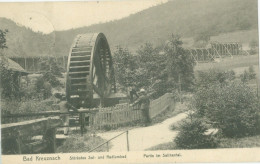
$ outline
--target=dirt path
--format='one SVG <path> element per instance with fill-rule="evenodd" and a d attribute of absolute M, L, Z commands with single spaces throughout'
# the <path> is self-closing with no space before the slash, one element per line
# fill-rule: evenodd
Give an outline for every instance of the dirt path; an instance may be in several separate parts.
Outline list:
<path fill-rule="evenodd" d="M 141 127 L 129 130 L 129 145 L 130 151 L 142 151 L 153 146 L 163 143 L 172 141 L 175 136 L 176 136 L 177 132 L 178 131 L 173 131 L 169 129 L 171 124 L 172 124 L 181 120 L 187 117 L 187 113 L 181 113 L 162 122 L 148 127 Z M 127 150 L 126 139 L 126 134 L 124 134 L 111 141 L 112 149 L 111 147 L 110 151 L 125 151 Z M 119 131 L 115 132 L 108 132 L 96 134 L 99 136 L 107 140 L 112 138 L 117 135 L 123 132 L 124 131 Z"/>

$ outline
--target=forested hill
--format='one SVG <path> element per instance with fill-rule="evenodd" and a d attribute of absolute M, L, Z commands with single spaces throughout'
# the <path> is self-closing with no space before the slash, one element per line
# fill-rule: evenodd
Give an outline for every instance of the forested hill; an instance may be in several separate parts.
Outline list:
<path fill-rule="evenodd" d="M 19 25 L 12 21 L 8 19 L 2 18 L 0 18 L 0 29 L 5 30 L 3 29 L 7 29 L 8 31 L 6 38 L 8 49 L 6 50 L 8 56 L 35 56 L 39 55 L 45 56 L 49 54 L 54 45 L 54 39 L 53 34 L 46 35 L 40 32 L 34 32 L 30 29 L 23 26 Z"/>
<path fill-rule="evenodd" d="M 15 33 L 17 34 L 12 34 L 12 40 L 8 42 L 9 47 L 14 47 L 23 46 L 25 54 L 43 55 L 50 54 L 50 47 L 54 46 L 53 49 L 56 55 L 67 55 L 72 41 L 75 36 L 80 33 L 93 32 L 104 32 L 108 38 L 109 44 L 113 47 L 119 44 L 134 49 L 138 48 L 138 46 L 146 42 L 150 42 L 156 45 L 163 44 L 171 34 L 179 34 L 185 37 L 193 37 L 201 33 L 206 33 L 212 35 L 217 35 L 223 33 L 245 30 L 257 29 L 257 0 L 174 0 L 142 11 L 120 20 L 118 20 L 96 25 L 63 31 L 56 31 L 48 35 L 43 35 L 39 33 L 34 33 L 24 27 L 10 28 L 9 33 Z M 17 36 L 22 44 L 17 44 Z M 2 28 L 2 19 L 0 22 L 0 28 Z M 55 40 L 55 45 L 50 44 Z M 45 43 L 49 38 L 50 42 Z M 41 45 L 39 50 L 37 45 Z M 31 41 L 32 35 L 34 39 Z M 18 31 L 11 31 L 13 30 L 20 30 Z M 23 33 L 21 35 L 17 33 Z"/>

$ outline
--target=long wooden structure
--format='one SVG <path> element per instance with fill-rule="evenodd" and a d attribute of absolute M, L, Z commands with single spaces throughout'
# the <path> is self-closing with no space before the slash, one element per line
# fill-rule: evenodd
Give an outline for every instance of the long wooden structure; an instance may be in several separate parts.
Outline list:
<path fill-rule="evenodd" d="M 67 64 L 68 56 L 39 56 L 41 57 L 33 56 L 20 57 L 14 56 L 13 56 L 8 57 L 17 63 L 23 68 L 27 71 L 30 72 L 34 73 L 37 72 L 41 72 L 40 66 L 41 60 L 50 59 L 51 59 L 55 60 L 58 64 L 60 66 L 65 69 L 63 70 L 65 71 L 67 67 Z"/>
<path fill-rule="evenodd" d="M 197 48 L 187 49 L 187 53 L 189 53 L 192 58 L 197 62 L 208 62 L 216 60 L 218 58 L 227 57 L 225 56 L 231 57 L 242 54 L 244 54 L 248 55 L 248 53 L 247 52 L 242 50 L 242 44 L 237 42 L 223 43 L 215 42 L 211 42 L 211 47 L 209 48 Z"/>
<path fill-rule="evenodd" d="M 39 119 L 20 122 L 16 123 L 4 124 L 1 125 L 1 131 L 2 137 L 1 135 L 2 143 L 2 154 L 19 154 L 40 153 L 44 152 L 45 153 L 54 153 L 56 148 L 56 129 L 57 127 L 62 125 L 62 120 L 58 117 L 49 117 L 47 118 L 43 118 Z M 40 140 L 32 140 L 32 137 L 37 135 L 42 135 L 42 139 Z"/>

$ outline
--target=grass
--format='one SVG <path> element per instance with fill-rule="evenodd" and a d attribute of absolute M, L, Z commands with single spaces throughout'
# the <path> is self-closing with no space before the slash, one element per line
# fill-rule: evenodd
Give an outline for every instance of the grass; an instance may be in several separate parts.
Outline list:
<path fill-rule="evenodd" d="M 99 145 L 107 141 L 98 136 L 92 136 L 88 135 L 82 136 L 79 134 L 72 134 L 74 135 L 70 135 L 61 146 L 57 148 L 57 153 L 68 153 L 83 152 L 87 152 Z M 103 146 L 102 146 L 94 151 L 95 152 L 103 152 L 107 151 L 107 149 L 106 144 Z M 109 145 L 109 148 L 111 148 L 111 145 Z"/>
<path fill-rule="evenodd" d="M 221 70 L 226 70 L 237 69 L 242 67 L 243 68 L 248 67 L 252 65 L 257 66 L 259 61 L 258 56 L 259 55 L 253 55 L 249 56 L 235 56 L 232 58 L 227 57 L 223 59 L 223 61 L 212 63 L 214 62 L 204 63 L 200 63 L 195 66 L 195 72 L 198 71 L 205 71 L 209 69 L 213 69 L 213 68 Z M 257 71 L 256 73 L 258 73 Z"/>
<path fill-rule="evenodd" d="M 249 43 L 254 40 L 258 41 L 258 30 L 254 29 L 252 30 L 237 31 L 226 33 L 220 34 L 215 36 L 211 36 L 210 41 L 216 41 L 221 43 L 222 42 L 239 42 L 241 43 L 244 50 L 246 50 L 250 49 L 249 47 Z M 183 38 L 182 37 L 183 44 L 184 42 L 184 47 L 193 47 L 194 41 L 195 40 L 191 37 L 187 38 L 187 37 Z"/>
<path fill-rule="evenodd" d="M 171 130 L 176 131 L 176 130 L 179 131 L 180 129 L 180 125 L 186 120 L 184 119 L 182 120 L 181 120 L 175 123 L 171 124 L 170 128 Z"/>
<path fill-rule="evenodd" d="M 168 118 L 174 117 L 175 116 L 188 110 L 187 107 L 187 102 L 185 102 L 182 104 L 179 102 L 177 102 L 168 109 L 158 115 L 154 118 L 152 120 L 152 124 L 160 123 L 161 122 Z"/>
<path fill-rule="evenodd" d="M 239 138 L 223 138 L 220 140 L 220 144 L 219 144 L 218 148 L 245 148 L 260 147 L 260 135 L 256 135 L 256 136 L 247 137 Z"/>
<path fill-rule="evenodd" d="M 146 150 L 172 150 L 177 149 L 175 143 L 173 142 L 168 142 L 166 143 L 160 144 L 152 147 Z"/>
<path fill-rule="evenodd" d="M 221 138 L 217 148 L 247 148 L 260 147 L 260 135 L 256 135 L 256 136 L 247 137 L 239 138 Z M 177 149 L 176 146 L 177 145 L 173 142 L 169 142 L 161 144 L 152 147 L 146 150 L 173 150 Z"/>
<path fill-rule="evenodd" d="M 253 40 L 259 41 L 258 40 L 258 30 L 255 29 L 253 30 L 235 31 L 236 32 L 224 33 L 216 36 L 212 36 L 211 39 L 211 41 L 226 42 L 238 42 L 242 43 L 243 49 L 249 49 L 249 43 Z"/>

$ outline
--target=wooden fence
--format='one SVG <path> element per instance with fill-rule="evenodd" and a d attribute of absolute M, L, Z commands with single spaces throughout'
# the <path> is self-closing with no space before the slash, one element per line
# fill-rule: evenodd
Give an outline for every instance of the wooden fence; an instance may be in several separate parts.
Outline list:
<path fill-rule="evenodd" d="M 141 110 L 135 109 L 134 108 L 129 106 L 129 104 L 125 103 L 123 104 L 119 104 L 114 107 L 101 109 L 99 112 L 91 114 L 85 114 L 85 118 L 89 119 L 88 120 L 88 126 L 93 127 L 98 129 L 106 127 L 116 127 L 136 121 L 142 119 L 142 114 Z M 167 93 L 156 100 L 152 100 L 150 104 L 150 117 L 153 118 L 164 111 L 172 106 L 174 102 L 173 95 L 169 93 Z"/>
<path fill-rule="evenodd" d="M 150 117 L 153 118 L 167 109 L 171 107 L 173 107 L 174 103 L 175 103 L 174 101 L 173 94 L 169 93 L 167 93 L 165 94 L 159 98 L 155 100 L 151 101 L 150 106 Z"/>

